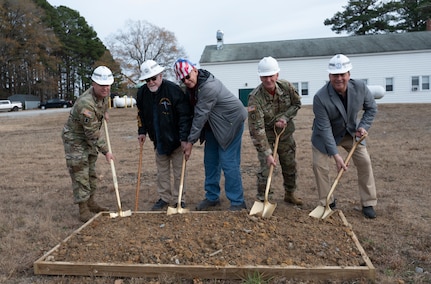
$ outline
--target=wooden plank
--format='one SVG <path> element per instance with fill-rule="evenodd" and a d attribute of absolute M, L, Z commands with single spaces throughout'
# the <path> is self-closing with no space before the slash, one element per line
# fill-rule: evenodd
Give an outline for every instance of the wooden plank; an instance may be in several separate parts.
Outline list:
<path fill-rule="evenodd" d="M 123 264 L 99 263 L 80 263 L 58 262 L 39 261 L 34 264 L 34 274 L 57 275 L 105 276 L 128 277 L 156 277 L 160 275 L 167 274 L 189 279 L 193 278 L 212 279 L 246 279 L 248 275 L 252 275 L 257 272 L 269 276 L 282 276 L 290 278 L 296 278 L 312 280 L 330 279 L 345 280 L 359 278 L 364 278 L 373 279 L 373 273 L 366 267 L 342 267 L 334 266 L 320 267 L 280 266 L 226 266 L 222 267 L 195 265 L 183 265 Z"/>
<path fill-rule="evenodd" d="M 73 236 L 81 231 L 95 219 L 102 215 L 106 215 L 106 212 L 99 213 L 81 227 L 75 231 L 63 241 L 34 262 L 34 273 L 37 275 L 66 275 L 89 276 L 140 277 L 156 277 L 167 274 L 189 279 L 193 278 L 212 279 L 246 279 L 248 275 L 252 275 L 258 273 L 271 277 L 276 276 L 309 280 L 333 279 L 342 280 L 364 278 L 375 280 L 375 269 L 358 240 L 342 212 L 338 209 L 338 214 L 342 220 L 344 225 L 350 228 L 350 235 L 361 254 L 364 261 L 364 266 L 353 266 L 349 267 L 331 266 L 308 267 L 294 266 L 265 266 L 259 265 L 255 266 L 251 265 L 243 266 L 219 266 L 187 265 L 159 264 L 136 264 L 114 263 L 81 263 L 52 261 L 50 256 L 61 244 L 66 242 Z M 134 214 L 158 214 L 154 212 L 134 212 Z"/>

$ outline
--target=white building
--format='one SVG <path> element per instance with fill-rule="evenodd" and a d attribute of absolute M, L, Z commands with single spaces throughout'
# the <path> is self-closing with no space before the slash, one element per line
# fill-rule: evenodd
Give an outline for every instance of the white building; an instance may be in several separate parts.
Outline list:
<path fill-rule="evenodd" d="M 431 72 L 431 31 L 405 33 L 340 37 L 263 42 L 235 44 L 224 44 L 218 38 L 218 44 L 206 46 L 200 60 L 200 68 L 208 70 L 224 83 L 228 89 L 239 96 L 245 105 L 249 92 L 261 82 L 257 74 L 257 64 L 264 56 L 272 56 L 278 60 L 280 67 L 280 77 L 296 85 L 304 105 L 311 104 L 315 93 L 325 84 L 328 79 L 327 65 L 330 58 L 337 53 L 341 53 L 349 57 L 353 65 L 350 78 L 366 80 L 368 85 L 379 85 L 384 87 L 386 91 L 385 96 L 376 102 L 381 103 L 431 103 L 431 90 L 430 86 Z"/>

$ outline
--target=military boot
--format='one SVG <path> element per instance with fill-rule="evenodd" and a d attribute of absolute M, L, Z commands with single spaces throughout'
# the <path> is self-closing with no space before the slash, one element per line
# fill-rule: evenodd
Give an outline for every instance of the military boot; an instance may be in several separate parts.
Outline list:
<path fill-rule="evenodd" d="M 285 194 L 284 201 L 295 205 L 303 205 L 303 203 L 302 199 L 298 198 L 294 195 L 294 192 L 290 192 L 286 191 Z"/>
<path fill-rule="evenodd" d="M 80 216 L 79 217 L 80 221 L 85 222 L 86 222 L 92 218 L 93 216 L 90 211 L 88 207 L 87 201 L 79 203 L 79 212 Z"/>
<path fill-rule="evenodd" d="M 98 213 L 104 211 L 109 211 L 109 209 L 104 207 L 99 206 L 95 201 L 94 199 L 94 195 L 91 195 L 87 202 L 90 212 L 94 213 Z"/>

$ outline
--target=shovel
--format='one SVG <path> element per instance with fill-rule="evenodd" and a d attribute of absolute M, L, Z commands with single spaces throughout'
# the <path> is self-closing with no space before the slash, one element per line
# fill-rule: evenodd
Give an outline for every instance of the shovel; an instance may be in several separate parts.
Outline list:
<path fill-rule="evenodd" d="M 131 210 L 123 211 L 122 212 L 120 197 L 118 187 L 118 183 L 113 159 L 111 159 L 110 162 L 113 178 L 114 186 L 116 194 L 117 204 L 118 208 L 118 212 L 114 213 L 110 213 L 110 218 L 115 218 L 119 216 L 122 217 L 127 217 L 132 215 Z M 112 153 L 109 136 L 107 124 L 106 119 L 104 123 L 106 137 L 108 146 L 108 150 Z"/>
<path fill-rule="evenodd" d="M 252 215 L 256 215 L 260 216 L 264 218 L 268 218 L 271 217 L 277 205 L 278 204 L 272 204 L 268 201 L 268 197 L 271 183 L 274 167 L 271 163 L 265 191 L 265 193 L 264 202 L 259 201 L 255 201 L 255 202 L 251 209 L 249 214 Z M 274 131 L 276 135 L 275 143 L 273 152 L 274 154 L 274 159 L 275 161 L 276 157 L 278 147 L 279 139 L 281 135 L 285 130 L 285 126 L 279 133 L 277 133 L 275 125 L 274 126 Z"/>
<path fill-rule="evenodd" d="M 185 174 L 186 162 L 185 155 L 183 155 L 182 168 L 180 183 L 179 190 L 177 206 L 176 208 L 174 207 L 169 206 L 167 210 L 167 215 L 170 215 L 180 213 L 180 214 L 189 212 L 189 209 L 182 208 L 181 203 L 183 189 L 184 179 Z"/>
<path fill-rule="evenodd" d="M 338 173 L 338 174 L 327 196 L 326 201 L 326 206 L 318 205 L 313 211 L 309 213 L 309 216 L 320 219 L 325 219 L 332 215 L 335 212 L 330 208 L 329 204 L 330 198 L 334 191 L 344 171 L 343 167 Z M 349 153 L 344 162 L 347 165 L 351 158 L 355 150 L 359 144 L 361 142 L 367 137 L 367 133 L 360 138 L 360 139 L 356 141 Z"/>
<path fill-rule="evenodd" d="M 135 196 L 135 209 L 134 207 L 135 212 L 138 210 L 139 196 L 140 182 L 142 166 L 143 145 L 143 144 L 144 143 L 140 143 L 139 161 L 138 169 L 138 173 L 136 189 Z"/>

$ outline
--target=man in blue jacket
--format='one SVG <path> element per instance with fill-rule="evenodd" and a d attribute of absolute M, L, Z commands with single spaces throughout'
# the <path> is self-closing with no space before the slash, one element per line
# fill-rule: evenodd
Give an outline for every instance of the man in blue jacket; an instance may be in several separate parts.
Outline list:
<path fill-rule="evenodd" d="M 320 204 L 326 207 L 326 198 L 331 186 L 329 175 L 329 163 L 332 158 L 336 162 L 337 171 L 344 170 L 348 168 L 338 150 L 338 146 L 350 151 L 357 137 L 365 135 L 371 126 L 377 112 L 377 105 L 373 96 L 363 80 L 350 79 L 350 72 L 352 65 L 349 58 L 342 54 L 336 54 L 329 62 L 328 68 L 329 76 L 329 82 L 322 87 L 314 96 L 313 103 L 314 120 L 311 141 L 312 141 L 313 167 L 319 196 Z M 374 207 L 377 203 L 376 187 L 370 158 L 364 140 L 356 149 L 352 157 L 354 163 L 357 169 L 359 190 L 363 215 L 368 218 L 376 218 Z M 331 196 L 330 208 L 335 208 L 336 204 L 333 196 Z M 358 120 L 358 113 L 363 111 L 362 117 Z"/>
<path fill-rule="evenodd" d="M 201 211 L 220 204 L 220 186 L 221 170 L 223 170 L 225 181 L 225 193 L 230 202 L 229 210 L 233 211 L 246 209 L 243 193 L 243 187 L 240 169 L 242 136 L 244 129 L 244 122 L 247 117 L 247 112 L 241 101 L 227 89 L 224 85 L 209 72 L 203 69 L 197 69 L 188 59 L 179 59 L 174 63 L 174 68 L 177 78 L 181 80 L 186 87 L 186 92 L 189 96 L 194 109 L 194 115 L 191 129 L 185 149 L 186 159 L 190 157 L 193 144 L 200 140 L 205 140 L 204 155 L 205 179 L 205 199 L 197 205 L 196 210 Z"/>
<path fill-rule="evenodd" d="M 147 60 L 141 66 L 141 76 L 139 79 L 146 82 L 138 91 L 137 96 L 138 118 L 138 139 L 140 143 L 144 143 L 147 135 L 153 141 L 155 152 L 157 171 L 157 190 L 159 195 L 159 199 L 150 210 L 154 211 L 161 210 L 167 207 L 170 203 L 178 200 L 183 154 L 183 150 L 189 134 L 193 114 L 191 105 L 187 97 L 178 85 L 170 81 L 163 79 L 163 74 L 164 68 L 152 60 Z M 170 176 L 171 163 L 174 180 L 174 188 L 171 190 L 171 174 Z M 182 208 L 186 206 L 184 201 L 185 191 L 183 192 L 181 203 Z"/>

